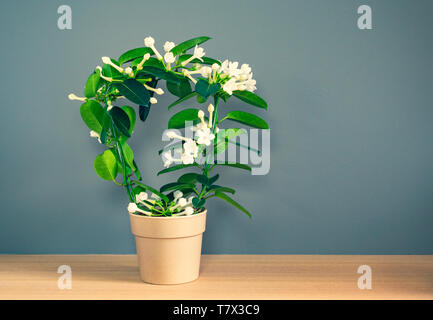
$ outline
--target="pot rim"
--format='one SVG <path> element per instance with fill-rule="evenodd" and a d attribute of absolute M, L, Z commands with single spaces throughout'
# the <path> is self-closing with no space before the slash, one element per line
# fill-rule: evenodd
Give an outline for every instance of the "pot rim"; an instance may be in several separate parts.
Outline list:
<path fill-rule="evenodd" d="M 170 216 L 171 217 L 163 216 L 160 217 L 154 216 L 138 215 L 133 213 L 129 213 L 130 216 L 141 219 L 141 218 L 146 219 L 153 219 L 151 220 L 158 219 L 176 220 L 181 219 L 186 219 L 201 216 L 199 215 L 204 215 L 207 213 L 207 209 L 205 209 L 205 210 L 197 214 L 195 214 L 187 216 L 174 216 L 176 217 Z"/>

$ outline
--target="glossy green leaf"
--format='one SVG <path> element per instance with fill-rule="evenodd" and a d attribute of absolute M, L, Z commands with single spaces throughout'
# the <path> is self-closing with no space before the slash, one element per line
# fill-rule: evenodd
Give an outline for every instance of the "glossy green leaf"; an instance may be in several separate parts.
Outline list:
<path fill-rule="evenodd" d="M 119 90 L 120 94 L 126 97 L 130 101 L 139 105 L 148 105 L 150 100 L 150 93 L 141 83 L 134 79 L 126 79 L 125 81 L 118 83 L 114 83 L 114 86 Z"/>
<path fill-rule="evenodd" d="M 178 178 L 178 182 L 181 183 L 193 183 L 197 182 L 197 178 L 198 174 L 196 173 L 186 173 Z"/>
<path fill-rule="evenodd" d="M 126 142 L 122 142 L 121 145 L 122 149 L 125 159 L 126 164 L 131 168 L 134 169 L 134 156 L 133 151 L 131 148 Z"/>
<path fill-rule="evenodd" d="M 206 201 L 205 199 L 199 199 L 198 197 L 194 197 L 192 200 L 192 203 L 195 209 L 196 208 L 198 209 L 203 207 Z"/>
<path fill-rule="evenodd" d="M 210 185 L 209 181 L 209 177 L 208 179 L 205 175 L 197 175 L 197 181 L 203 185 Z"/>
<path fill-rule="evenodd" d="M 195 164 L 190 164 L 186 165 L 180 164 L 181 165 L 176 165 L 162 170 L 157 173 L 158 176 L 162 174 L 169 173 L 167 172 L 172 172 L 178 170 L 190 167 L 196 167 L 199 165 Z"/>
<path fill-rule="evenodd" d="M 174 183 L 169 183 L 165 185 L 160 188 L 160 192 L 165 192 L 175 190 L 179 190 L 190 189 L 194 187 L 195 185 L 190 183 L 186 183 L 172 182 Z"/>
<path fill-rule="evenodd" d="M 102 129 L 104 122 L 104 117 L 105 111 L 99 103 L 94 100 L 89 100 L 82 104 L 80 108 L 80 113 L 82 118 L 84 122 L 88 127 L 89 129 L 101 134 Z"/>
<path fill-rule="evenodd" d="M 169 111 L 172 107 L 173 107 L 191 98 L 198 95 L 197 94 L 196 92 L 191 92 L 191 93 L 185 96 L 184 97 L 177 100 L 168 106 Z"/>
<path fill-rule="evenodd" d="M 145 76 L 147 74 L 151 75 L 157 78 L 161 79 L 174 83 L 179 84 L 183 78 L 180 77 L 173 73 L 174 72 L 165 71 L 159 68 L 152 66 L 144 66 L 142 70 L 139 74 L 139 77 Z"/>
<path fill-rule="evenodd" d="M 213 95 L 214 94 L 222 87 L 219 83 L 215 83 L 211 84 L 206 80 L 202 79 L 199 79 L 195 86 L 195 91 L 203 97 L 206 98 Z"/>
<path fill-rule="evenodd" d="M 173 54 L 175 56 L 188 50 L 212 38 L 204 36 L 203 36 L 195 38 L 183 42 L 174 47 L 171 51 Z"/>
<path fill-rule="evenodd" d="M 233 91 L 233 96 L 234 96 L 243 101 L 249 104 L 260 108 L 267 109 L 267 102 L 257 95 L 249 91 L 243 90 L 235 90 L 237 91 Z"/>
<path fill-rule="evenodd" d="M 116 178 L 117 174 L 117 161 L 115 156 L 112 150 L 110 149 L 106 150 L 103 154 L 99 155 L 95 158 L 94 164 L 94 168 L 99 177 L 100 177 L 105 180 L 113 180 Z"/>
<path fill-rule="evenodd" d="M 128 106 L 122 106 L 121 109 L 128 115 L 130 122 L 130 127 L 129 132 L 131 136 L 136 122 L 136 115 L 135 111 L 132 107 Z"/>
<path fill-rule="evenodd" d="M 147 118 L 149 114 L 151 106 L 144 106 L 140 105 L 139 108 L 139 116 L 140 120 L 144 122 Z"/>
<path fill-rule="evenodd" d="M 252 218 L 251 213 L 247 211 L 244 207 L 234 200 L 224 193 L 222 192 L 216 191 L 215 194 L 215 196 L 220 198 L 224 200 L 228 203 L 235 207 L 249 216 L 249 218 Z"/>
<path fill-rule="evenodd" d="M 143 188 L 144 191 L 149 191 L 153 193 L 158 196 L 166 202 L 170 201 L 169 200 L 167 196 L 161 193 L 161 192 L 154 188 L 150 186 L 149 186 L 137 181 L 133 181 L 133 183 L 142 188 Z"/>
<path fill-rule="evenodd" d="M 198 117 L 198 109 L 190 108 L 181 111 L 175 114 L 169 119 L 168 126 L 169 129 L 177 129 L 184 128 L 185 126 L 185 122 L 191 122 L 195 124 L 201 121 Z"/>
<path fill-rule="evenodd" d="M 213 185 L 208 188 L 208 191 L 214 191 L 225 192 L 233 194 L 235 194 L 236 191 L 234 189 L 217 185 Z"/>
<path fill-rule="evenodd" d="M 116 69 L 110 65 L 106 64 L 103 64 L 102 69 L 102 74 L 106 77 L 112 77 L 110 78 L 118 79 L 125 78 L 125 76 Z M 113 63 L 117 64 L 115 60 L 111 59 Z"/>
<path fill-rule="evenodd" d="M 184 97 L 192 93 L 192 89 L 190 83 L 187 79 L 182 79 L 180 83 L 178 84 L 170 82 L 167 82 L 167 88 L 169 92 L 176 96 L 180 98 Z"/>
<path fill-rule="evenodd" d="M 154 53 L 152 49 L 148 47 L 142 47 L 138 48 L 132 49 L 124 53 L 120 56 L 118 60 L 119 64 L 122 64 L 133 60 L 138 58 L 142 59 L 144 55 L 148 53 L 151 55 L 155 54 Z"/>
<path fill-rule="evenodd" d="M 252 170 L 250 166 L 244 164 L 238 163 L 217 163 L 214 165 L 221 166 L 232 167 L 241 169 L 246 170 L 251 172 Z"/>
<path fill-rule="evenodd" d="M 100 75 L 95 73 L 92 73 L 89 77 L 85 85 L 84 91 L 84 95 L 85 97 L 90 98 L 95 97 L 96 93 L 100 86 Z"/>
<path fill-rule="evenodd" d="M 221 62 L 215 59 L 208 57 L 202 57 L 203 61 L 201 61 L 198 59 L 194 59 L 189 63 L 198 63 L 207 65 L 211 65 L 215 63 L 219 65 L 221 65 Z M 185 55 L 180 55 L 178 59 L 178 63 L 180 64 L 184 61 L 188 59 L 193 55 L 189 54 L 183 54 Z"/>
<path fill-rule="evenodd" d="M 229 141 L 238 136 L 246 133 L 246 131 L 242 129 L 236 128 L 231 128 L 229 129 L 220 129 L 217 135 L 216 136 L 214 149 L 216 154 L 219 154 L 223 152 L 227 149 Z"/>
<path fill-rule="evenodd" d="M 209 179 L 208 185 L 210 186 L 214 184 L 218 179 L 219 178 L 219 174 L 216 174 L 216 175 L 210 178 Z"/>
<path fill-rule="evenodd" d="M 269 129 L 269 127 L 266 121 L 259 117 L 253 114 L 247 112 L 241 111 L 232 111 L 227 114 L 222 120 L 227 119 L 241 123 L 255 128 L 264 129 Z"/>
<path fill-rule="evenodd" d="M 116 106 L 114 106 L 109 112 L 113 120 L 113 122 L 116 127 L 121 133 L 127 137 L 130 137 L 130 132 L 129 134 L 130 126 L 130 121 L 128 116 L 127 113 L 120 108 Z"/>

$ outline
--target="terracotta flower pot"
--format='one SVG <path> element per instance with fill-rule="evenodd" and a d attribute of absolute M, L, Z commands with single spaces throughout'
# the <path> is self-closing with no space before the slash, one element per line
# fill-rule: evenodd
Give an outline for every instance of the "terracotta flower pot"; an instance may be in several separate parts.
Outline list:
<path fill-rule="evenodd" d="M 197 279 L 199 275 L 200 260 L 201 256 L 202 235 L 205 230 L 206 218 L 206 211 L 201 213 L 189 216 L 169 217 L 154 217 L 142 216 L 130 213 L 131 230 L 135 237 L 141 279 L 145 282 L 155 284 L 178 284 L 192 281 Z"/>

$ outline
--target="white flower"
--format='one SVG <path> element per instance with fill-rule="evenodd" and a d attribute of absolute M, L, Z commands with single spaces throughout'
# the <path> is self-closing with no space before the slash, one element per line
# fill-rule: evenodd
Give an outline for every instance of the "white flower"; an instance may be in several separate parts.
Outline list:
<path fill-rule="evenodd" d="M 162 158 L 164 163 L 164 167 L 169 167 L 172 163 L 177 162 L 182 162 L 182 159 L 176 159 L 172 157 L 171 151 L 167 151 L 162 154 Z"/>
<path fill-rule="evenodd" d="M 99 143 L 102 143 L 100 137 L 100 135 L 96 132 L 92 130 L 90 132 L 90 137 L 95 138 L 97 138 Z"/>
<path fill-rule="evenodd" d="M 211 75 L 212 71 L 213 70 L 209 67 L 204 67 L 200 69 L 201 73 L 201 74 L 203 77 L 207 78 Z"/>
<path fill-rule="evenodd" d="M 172 52 L 167 52 L 164 56 L 164 61 L 165 59 L 166 63 L 169 63 L 170 64 L 175 62 L 175 58 Z"/>
<path fill-rule="evenodd" d="M 205 52 L 203 48 L 199 47 L 196 45 L 194 49 L 193 57 L 198 59 L 202 61 L 202 58 L 205 54 Z"/>
<path fill-rule="evenodd" d="M 129 203 L 128 208 L 128 212 L 130 213 L 134 213 L 138 211 L 138 206 L 134 203 Z"/>
<path fill-rule="evenodd" d="M 193 164 L 194 162 L 194 158 L 192 154 L 184 153 L 183 153 L 181 157 L 182 163 L 186 165 L 187 164 Z"/>
<path fill-rule="evenodd" d="M 212 143 L 211 142 L 215 137 L 216 136 L 212 133 L 211 132 L 210 128 L 206 127 L 199 130 L 197 130 L 196 134 L 198 137 L 197 143 L 199 144 L 203 144 L 207 146 L 208 146 Z"/>
<path fill-rule="evenodd" d="M 151 213 L 143 210 L 139 208 L 138 207 L 136 204 L 131 202 L 130 204 L 129 202 L 128 208 L 128 212 L 132 214 L 136 212 L 138 212 L 142 213 L 146 215 L 151 215 Z"/>
<path fill-rule="evenodd" d="M 156 98 L 152 97 L 150 99 L 150 103 L 152 104 L 156 104 L 158 102 Z"/>
<path fill-rule="evenodd" d="M 155 41 L 153 37 L 149 36 L 145 38 L 144 41 L 145 46 L 150 47 L 154 46 Z"/>
<path fill-rule="evenodd" d="M 111 66 L 117 70 L 122 73 L 124 72 L 124 69 L 120 67 L 113 63 L 109 57 L 104 56 L 104 57 L 101 58 L 103 63 L 106 64 L 110 65 Z"/>
<path fill-rule="evenodd" d="M 150 54 L 148 53 L 146 53 L 143 57 L 142 61 L 137 65 L 137 69 L 140 70 L 144 69 L 143 68 L 144 63 L 150 58 Z"/>
<path fill-rule="evenodd" d="M 154 45 L 155 43 L 155 39 L 149 36 L 144 39 L 144 45 L 152 49 L 155 54 L 156 57 L 160 60 L 162 60 L 162 56 L 160 54 L 156 49 Z"/>
<path fill-rule="evenodd" d="M 145 192 L 140 192 L 140 193 L 136 195 L 136 200 L 137 202 L 141 202 L 147 200 L 148 198 L 148 194 Z"/>
<path fill-rule="evenodd" d="M 181 198 L 178 199 L 178 205 L 182 207 L 186 206 L 187 205 L 187 201 L 186 199 L 181 197 Z"/>
<path fill-rule="evenodd" d="M 198 60 L 203 61 L 202 57 L 205 55 L 204 49 L 196 45 L 194 49 L 194 52 L 192 56 L 186 60 L 182 62 L 182 66 L 184 66 L 190 62 L 191 61 L 195 59 L 200 59 Z"/>
<path fill-rule="evenodd" d="M 165 52 L 169 52 L 175 47 L 175 43 L 173 42 L 166 41 L 163 47 L 165 51 Z"/>
<path fill-rule="evenodd" d="M 213 117 L 214 107 L 212 104 L 209 104 L 208 108 L 209 116 L 208 127 L 211 128 L 212 126 L 212 121 Z"/>
<path fill-rule="evenodd" d="M 197 83 L 197 80 L 192 77 L 191 74 L 194 73 L 186 69 L 183 69 L 182 71 L 184 75 L 185 76 L 189 78 L 194 84 Z M 200 72 L 199 70 L 198 72 Z"/>
<path fill-rule="evenodd" d="M 127 67 L 127 69 L 126 67 L 124 71 L 129 77 L 133 78 L 131 77 L 134 77 L 134 75 L 133 71 L 131 67 Z"/>
<path fill-rule="evenodd" d="M 72 93 L 71 92 L 68 96 L 69 100 L 75 100 L 82 101 L 86 101 L 86 98 L 84 97 L 79 97 Z"/>
<path fill-rule="evenodd" d="M 223 90 L 229 94 L 230 95 L 234 94 L 233 93 L 233 91 L 237 90 L 237 86 L 236 81 L 234 78 L 232 78 L 223 85 Z"/>
<path fill-rule="evenodd" d="M 167 64 L 167 69 L 170 70 L 171 66 L 172 65 L 170 64 L 175 62 L 175 58 L 172 52 L 168 52 L 164 55 L 164 59 Z"/>
<path fill-rule="evenodd" d="M 192 215 L 194 213 L 194 209 L 191 207 L 186 207 L 183 212 L 185 215 Z"/>
<path fill-rule="evenodd" d="M 196 143 L 196 142 L 191 139 L 191 140 L 186 141 L 183 146 L 184 148 L 184 152 L 191 155 L 195 158 L 198 156 L 198 147 Z"/>
<path fill-rule="evenodd" d="M 174 192 L 174 198 L 175 200 L 180 199 L 183 195 L 184 194 L 180 191 L 178 190 Z"/>
<path fill-rule="evenodd" d="M 152 91 L 159 95 L 165 94 L 164 93 L 164 91 L 160 88 L 153 88 L 147 85 L 148 84 L 143 84 L 143 85 L 147 90 Z"/>

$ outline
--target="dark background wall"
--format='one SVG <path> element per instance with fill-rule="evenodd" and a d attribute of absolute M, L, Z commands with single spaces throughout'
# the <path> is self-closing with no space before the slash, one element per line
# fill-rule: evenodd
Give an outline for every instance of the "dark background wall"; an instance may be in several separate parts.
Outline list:
<path fill-rule="evenodd" d="M 113 184 L 100 180 L 93 171 L 93 159 L 103 148 L 92 140 L 79 115 L 79 103 L 67 101 L 69 92 L 81 93 L 86 78 L 104 55 L 117 57 L 125 50 L 143 45 L 143 37 L 152 35 L 160 47 L 167 40 L 179 42 L 195 36 L 208 35 L 214 38 L 203 46 L 211 57 L 236 60 L 250 64 L 258 81 L 258 93 L 269 101 L 269 112 L 259 112 L 271 125 L 271 170 L 267 176 L 254 176 L 228 169 L 222 172 L 221 182 L 238 190 L 237 199 L 253 212 L 253 220 L 218 200 L 209 203 L 207 229 L 204 239 L 204 251 L 208 253 L 433 253 L 433 148 L 432 59 L 433 1 L 330 1 L 248 1 L 244 0 L 120 1 L 69 1 L 12 1 L 2 4 L 0 19 L 2 75 L 0 81 L 2 103 L 0 121 L 1 178 L 0 253 L 130 253 L 136 250 L 128 223 L 126 194 Z M 166 107 L 174 99 L 166 95 L 151 112 L 149 122 L 138 126 L 131 142 L 147 183 L 158 186 L 173 179 L 175 175 L 155 177 L 162 165 L 156 152 L 162 145 L 160 137 L 170 115 Z M 357 7 L 363 4 L 371 5 L 373 12 L 373 30 L 357 29 Z M 65 3 L 72 7 L 72 30 L 60 31 L 57 27 L 57 7 Z M 226 108 L 248 108 L 233 102 Z"/>

